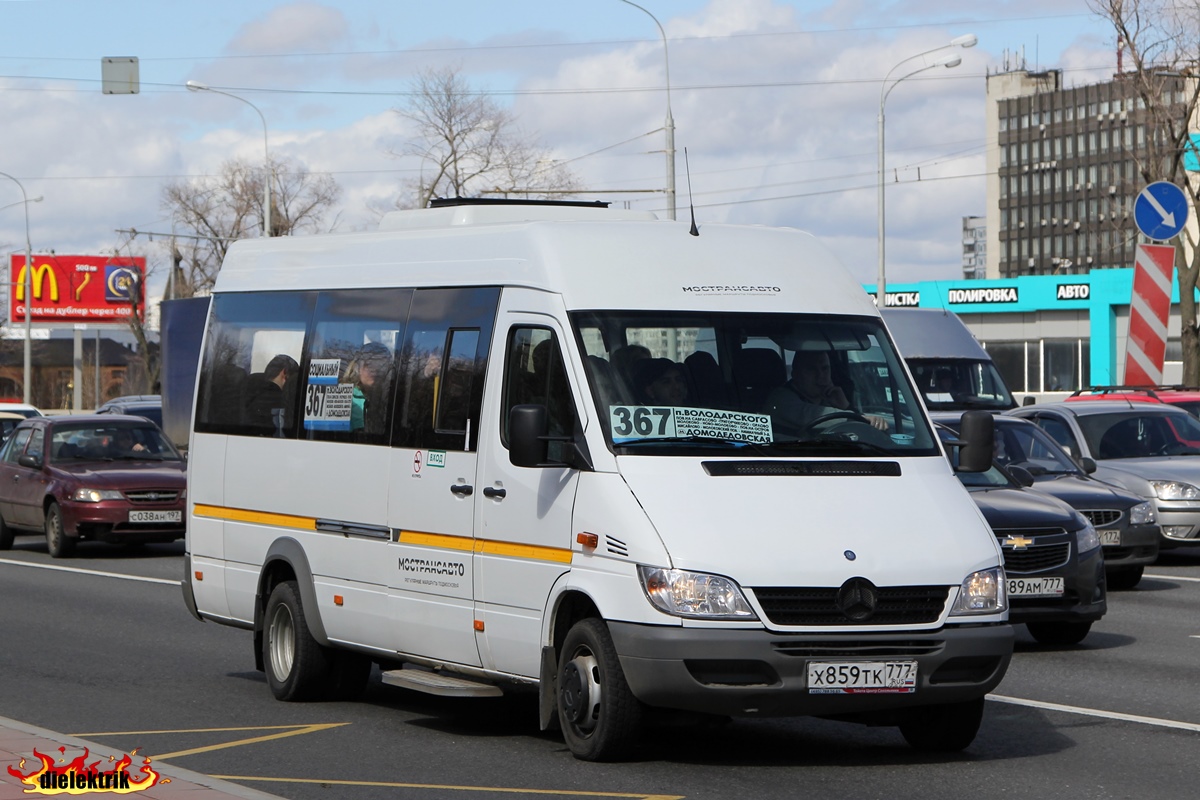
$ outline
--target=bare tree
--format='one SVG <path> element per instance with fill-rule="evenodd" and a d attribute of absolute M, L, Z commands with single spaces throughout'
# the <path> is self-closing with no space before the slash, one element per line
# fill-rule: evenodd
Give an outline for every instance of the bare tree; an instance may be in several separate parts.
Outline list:
<path fill-rule="evenodd" d="M 514 115 L 483 94 L 473 91 L 456 68 L 422 71 L 413 82 L 413 100 L 410 107 L 394 109 L 403 117 L 415 125 L 415 137 L 392 155 L 417 157 L 421 162 L 421 177 L 405 182 L 403 194 L 395 204 L 401 208 L 424 208 L 434 197 L 458 197 L 487 194 L 513 195 L 538 199 L 568 195 L 579 190 L 579 180 L 567 167 L 551 159 L 549 151 L 519 129 Z"/>
<path fill-rule="evenodd" d="M 263 169 L 253 162 L 230 160 L 225 163 L 217 175 L 193 180 L 177 181 L 164 186 L 160 205 L 171 215 L 177 233 L 195 238 L 178 238 L 170 255 L 176 298 L 208 293 L 211 289 L 229 245 L 236 240 L 261 235 L 263 224 Z M 271 158 L 270 163 L 272 237 L 302 232 L 311 233 L 334 229 L 338 216 L 327 222 L 331 209 L 341 195 L 341 186 L 329 175 L 312 173 L 296 161 Z"/>
<path fill-rule="evenodd" d="M 1112 24 L 1122 56 L 1128 63 L 1116 79 L 1130 81 L 1146 111 L 1145 145 L 1134 151 L 1140 175 L 1145 182 L 1169 181 L 1183 188 L 1191 198 L 1193 220 L 1200 205 L 1200 180 L 1186 169 L 1186 157 L 1196 158 L 1190 132 L 1200 98 L 1200 71 L 1195 43 L 1200 40 L 1200 3 L 1195 0 L 1088 0 L 1092 10 Z M 1183 380 L 1186 385 L 1200 385 L 1200 332 L 1197 327 L 1197 307 L 1195 292 L 1200 274 L 1200 229 L 1190 223 L 1181 234 L 1183 247 L 1177 248 L 1175 258 L 1180 300 Z"/>

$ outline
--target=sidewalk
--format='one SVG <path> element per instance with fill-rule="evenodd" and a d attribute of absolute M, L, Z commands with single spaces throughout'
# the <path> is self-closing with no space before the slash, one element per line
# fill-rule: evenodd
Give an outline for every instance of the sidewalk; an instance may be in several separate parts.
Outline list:
<path fill-rule="evenodd" d="M 12 767 L 27 775 L 40 767 L 39 759 L 33 753 L 35 748 L 48 757 L 61 758 L 58 747 L 66 747 L 65 757 L 68 761 L 82 755 L 85 748 L 89 751 L 87 764 L 100 760 L 98 769 L 105 772 L 113 767 L 108 757 L 122 758 L 126 753 L 112 748 L 32 726 L 0 716 L 0 800 L 26 800 L 47 795 L 39 792 L 25 792 L 26 786 L 7 769 Z M 222 800 L 236 798 L 243 800 L 281 800 L 278 796 L 265 793 L 170 765 L 151 761 L 151 768 L 162 776 L 155 784 L 143 790 L 125 794 L 143 800 Z M 133 757 L 133 763 L 127 771 L 132 780 L 143 779 L 141 754 Z M 97 790 L 82 796 L 122 796 L 110 791 Z M 71 791 L 64 791 L 58 796 L 71 796 Z M 23 758 L 26 765 L 20 767 Z"/>

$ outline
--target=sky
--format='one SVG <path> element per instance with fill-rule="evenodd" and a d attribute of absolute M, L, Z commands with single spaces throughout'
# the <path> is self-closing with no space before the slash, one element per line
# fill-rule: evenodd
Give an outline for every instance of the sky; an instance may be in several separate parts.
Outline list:
<path fill-rule="evenodd" d="M 395 156 L 412 137 L 411 125 L 401 115 L 419 70 L 450 67 L 513 114 L 521 131 L 576 173 L 586 198 L 667 216 L 664 120 L 669 105 L 675 122 L 677 215 L 685 220 L 692 204 L 697 222 L 787 226 L 811 231 L 831 246 L 857 279 L 873 284 L 877 265 L 878 114 L 885 85 L 887 282 L 960 279 L 962 216 L 985 214 L 985 93 L 985 75 L 1010 69 L 1063 69 L 1066 87 L 1110 79 L 1116 60 L 1112 28 L 1079 0 L 641 0 L 639 9 L 621 0 L 356 0 L 285 2 L 274 0 L 0 0 L 0 171 L 16 180 L 0 179 L 0 253 L 25 252 L 25 205 L 33 252 L 128 255 L 123 229 L 159 234 L 134 238 L 132 254 L 147 256 L 152 272 L 149 293 L 161 293 L 170 220 L 160 198 L 167 183 L 215 174 L 230 157 L 262 163 L 265 119 L 270 152 L 335 178 L 343 192 L 336 210 L 336 231 L 371 230 L 421 164 Z M 137 56 L 141 91 L 128 96 L 101 92 L 101 59 Z M 920 56 L 968 32 L 979 39 L 955 69 L 935 67 L 890 84 L 951 50 Z M 190 79 L 236 95 L 257 108 L 228 97 L 185 89 Z"/>

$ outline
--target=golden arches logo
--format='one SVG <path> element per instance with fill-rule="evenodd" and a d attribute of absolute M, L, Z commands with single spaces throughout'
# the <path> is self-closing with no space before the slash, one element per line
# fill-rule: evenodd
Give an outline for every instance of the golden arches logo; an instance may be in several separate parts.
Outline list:
<path fill-rule="evenodd" d="M 33 268 L 32 277 L 32 293 L 34 299 L 42 300 L 45 283 L 49 283 L 49 298 L 51 302 L 57 303 L 59 299 L 59 291 L 57 277 L 53 269 L 49 263 L 44 263 Z M 25 301 L 25 294 L 28 265 L 26 264 L 21 266 L 16 279 L 15 295 L 16 301 Z"/>

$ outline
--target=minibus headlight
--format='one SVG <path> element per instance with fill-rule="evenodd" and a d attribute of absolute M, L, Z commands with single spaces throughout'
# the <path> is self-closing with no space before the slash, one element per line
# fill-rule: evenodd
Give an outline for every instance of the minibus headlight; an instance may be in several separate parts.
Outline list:
<path fill-rule="evenodd" d="M 1177 481 L 1154 480 L 1149 482 L 1157 497 L 1162 500 L 1173 501 L 1200 500 L 1200 489 L 1188 483 Z"/>
<path fill-rule="evenodd" d="M 971 573 L 962 583 L 958 597 L 951 612 L 951 616 L 987 614 L 1001 613 L 1007 609 L 1007 602 L 1005 584 L 1005 576 L 1002 566 Z"/>
<path fill-rule="evenodd" d="M 1100 547 L 1100 537 L 1092 524 L 1088 523 L 1085 527 L 1077 532 L 1078 548 L 1079 553 L 1085 553 Z"/>
<path fill-rule="evenodd" d="M 757 618 L 737 584 L 729 578 L 715 575 L 680 570 L 643 566 L 638 567 L 641 583 L 647 597 L 656 608 L 671 615 L 696 618 L 753 620 Z"/>
<path fill-rule="evenodd" d="M 71 497 L 75 502 L 96 503 L 107 500 L 122 500 L 123 496 L 121 492 L 116 490 L 96 489 L 90 488 L 78 488 Z"/>
<path fill-rule="evenodd" d="M 1133 506 L 1130 510 L 1130 523 L 1134 525 L 1149 524 L 1156 522 L 1156 514 L 1153 505 L 1149 502 L 1143 502 Z"/>

